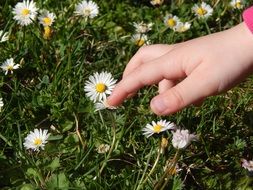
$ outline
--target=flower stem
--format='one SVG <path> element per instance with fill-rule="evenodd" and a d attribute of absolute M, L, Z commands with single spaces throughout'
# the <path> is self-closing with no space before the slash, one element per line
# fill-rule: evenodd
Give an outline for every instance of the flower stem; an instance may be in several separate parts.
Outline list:
<path fill-rule="evenodd" d="M 79 125 L 77 117 L 75 113 L 74 112 L 74 116 L 76 125 L 76 133 L 84 149 L 86 146 L 83 140 L 79 131 Z"/>
<path fill-rule="evenodd" d="M 168 183 L 170 178 L 174 173 L 175 168 L 180 156 L 180 151 L 178 148 L 177 151 L 174 156 L 171 162 L 170 160 L 169 163 L 164 173 L 161 178 L 155 186 L 154 189 L 157 190 L 163 190 L 166 186 Z"/>
<path fill-rule="evenodd" d="M 207 23 L 206 19 L 204 19 L 204 22 L 206 29 L 209 35 L 210 33 L 211 35 L 211 31 L 210 28 Z"/>
<path fill-rule="evenodd" d="M 136 189 L 137 190 L 141 189 L 141 188 L 143 184 L 143 180 L 148 167 L 150 161 L 151 155 L 153 151 L 153 148 L 151 148 L 149 156 L 147 160 L 145 170 L 144 168 L 143 174 L 138 185 Z"/>
<path fill-rule="evenodd" d="M 115 119 L 113 115 L 114 114 L 110 112 L 110 113 L 112 120 L 112 127 L 113 137 L 111 145 L 107 155 L 104 162 L 103 163 L 99 171 L 99 175 L 101 175 L 103 170 L 107 163 L 107 162 L 109 159 L 114 148 L 116 140 L 116 132 Z"/>
<path fill-rule="evenodd" d="M 142 183 L 141 181 L 136 190 L 139 190 L 146 182 L 150 176 L 151 176 L 155 169 L 160 158 L 161 153 L 161 151 L 162 153 L 161 148 L 159 148 L 159 151 L 155 161 L 150 171 L 146 177 L 143 181 Z"/>

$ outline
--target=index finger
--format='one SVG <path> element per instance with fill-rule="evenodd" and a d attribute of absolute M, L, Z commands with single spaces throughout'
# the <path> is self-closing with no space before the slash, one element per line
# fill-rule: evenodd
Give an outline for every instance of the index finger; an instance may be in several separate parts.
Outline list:
<path fill-rule="evenodd" d="M 107 101 L 109 105 L 116 106 L 120 104 L 126 99 L 128 95 L 133 93 L 145 86 L 148 85 L 156 84 L 157 83 L 163 79 L 167 79 L 172 80 L 182 78 L 186 76 L 185 72 L 184 72 L 180 63 L 175 58 L 179 56 L 172 56 L 170 52 L 154 60 L 148 62 L 139 66 L 133 71 L 123 78 L 116 86 L 112 93 L 108 98 Z"/>
<path fill-rule="evenodd" d="M 132 57 L 124 70 L 123 77 L 123 78 L 127 75 L 133 71 L 142 64 L 145 63 L 146 63 L 167 53 L 173 49 L 175 45 L 156 44 L 154 45 L 144 46 L 139 49 L 136 54 Z"/>

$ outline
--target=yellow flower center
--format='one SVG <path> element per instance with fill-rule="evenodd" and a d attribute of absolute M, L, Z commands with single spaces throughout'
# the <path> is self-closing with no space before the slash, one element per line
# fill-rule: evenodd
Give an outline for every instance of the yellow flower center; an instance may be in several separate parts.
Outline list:
<path fill-rule="evenodd" d="M 96 88 L 95 86 L 97 92 L 101 93 L 105 92 L 106 88 L 106 85 L 102 83 L 100 83 L 96 84 Z"/>
<path fill-rule="evenodd" d="M 199 7 L 196 12 L 197 12 L 197 14 L 202 16 L 206 14 L 207 12 L 204 8 L 200 7 Z"/>
<path fill-rule="evenodd" d="M 145 40 L 141 39 L 137 39 L 139 40 L 136 40 L 135 44 L 138 46 L 142 46 L 145 42 Z"/>
<path fill-rule="evenodd" d="M 152 2 L 154 5 L 158 5 L 156 4 L 161 5 L 163 2 L 163 0 L 154 0 Z"/>
<path fill-rule="evenodd" d="M 176 21 L 172 18 L 171 18 L 167 20 L 167 25 L 170 27 L 174 27 L 176 25 Z"/>
<path fill-rule="evenodd" d="M 49 26 L 45 26 L 47 27 L 44 27 L 44 31 L 43 35 L 44 39 L 49 39 L 51 35 L 51 28 Z"/>
<path fill-rule="evenodd" d="M 85 16 L 89 16 L 91 14 L 91 10 L 88 8 L 87 8 L 83 10 L 83 12 Z"/>
<path fill-rule="evenodd" d="M 42 140 L 38 138 L 37 137 L 34 141 L 34 144 L 37 145 L 41 145 L 42 144 Z"/>
<path fill-rule="evenodd" d="M 241 2 L 236 2 L 235 7 L 239 9 L 241 8 Z"/>
<path fill-rule="evenodd" d="M 46 25 L 50 25 L 52 21 L 51 18 L 47 17 L 45 17 L 44 19 L 43 17 L 43 21 Z"/>
<path fill-rule="evenodd" d="M 7 70 L 11 70 L 9 71 L 13 70 L 13 66 L 12 65 L 8 65 L 7 68 Z"/>
<path fill-rule="evenodd" d="M 153 129 L 155 133 L 160 133 L 162 128 L 162 126 L 158 124 L 154 126 Z"/>
<path fill-rule="evenodd" d="M 21 13 L 23 16 L 27 16 L 30 12 L 30 10 L 25 8 L 25 9 L 22 10 Z"/>

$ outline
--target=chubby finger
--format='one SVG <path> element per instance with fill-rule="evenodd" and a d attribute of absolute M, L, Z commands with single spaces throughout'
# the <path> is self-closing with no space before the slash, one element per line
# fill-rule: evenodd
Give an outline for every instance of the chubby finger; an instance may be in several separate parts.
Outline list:
<path fill-rule="evenodd" d="M 217 93 L 218 86 L 214 79 L 209 80 L 208 77 L 206 78 L 205 74 L 201 74 L 203 73 L 196 71 L 198 72 L 194 72 L 182 81 L 175 86 L 161 94 L 160 94 L 152 99 L 150 106 L 154 113 L 158 115 L 168 115 L 176 112 L 187 106 L 202 100 L 206 97 L 215 94 L 216 91 Z M 207 80 L 203 80 L 204 77 Z"/>
<path fill-rule="evenodd" d="M 182 68 L 180 62 L 175 58 L 178 56 L 170 56 L 170 54 L 166 54 L 154 60 L 141 65 L 122 79 L 116 86 L 112 93 L 108 98 L 108 103 L 113 106 L 116 106 L 123 102 L 123 101 L 128 95 L 133 93 L 140 89 L 142 87 L 148 85 L 156 84 L 162 80 L 163 79 L 167 79 L 172 80 L 176 79 L 183 78 L 185 77 L 185 73 Z"/>
<path fill-rule="evenodd" d="M 158 87 L 158 92 L 161 93 L 162 93 L 171 88 L 177 83 L 171 80 L 163 79 L 163 80 L 159 82 Z M 135 92 L 134 92 L 130 94 L 126 97 L 129 98 L 133 97 L 136 93 L 137 92 Z"/>
<path fill-rule="evenodd" d="M 142 64 L 145 63 L 146 63 L 163 55 L 166 53 L 167 53 L 173 49 L 174 45 L 156 44 L 158 45 L 153 45 L 145 46 L 141 47 L 137 52 L 131 59 L 127 65 L 123 73 L 123 78 L 127 75 L 133 71 Z"/>
<path fill-rule="evenodd" d="M 176 83 L 175 82 L 171 80 L 163 79 L 164 80 L 160 81 L 158 85 L 159 89 L 159 94 L 163 93 L 164 92 L 173 87 Z"/>

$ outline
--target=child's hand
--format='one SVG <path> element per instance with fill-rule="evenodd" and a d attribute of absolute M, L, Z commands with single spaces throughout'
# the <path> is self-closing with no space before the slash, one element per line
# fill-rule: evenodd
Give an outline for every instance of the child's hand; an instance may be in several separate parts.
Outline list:
<path fill-rule="evenodd" d="M 174 45 L 156 45 L 146 46 L 140 49 L 133 57 L 125 69 L 122 80 L 118 83 L 110 97 L 108 97 L 108 103 L 113 106 L 117 106 L 126 98 L 130 96 L 143 86 L 155 84 L 159 83 L 159 94 L 151 100 L 151 109 L 158 115 L 167 115 L 178 111 L 191 104 L 196 104 L 203 101 L 206 97 L 218 94 L 231 88 L 253 72 L 253 35 L 243 22 L 231 29 Z"/>

